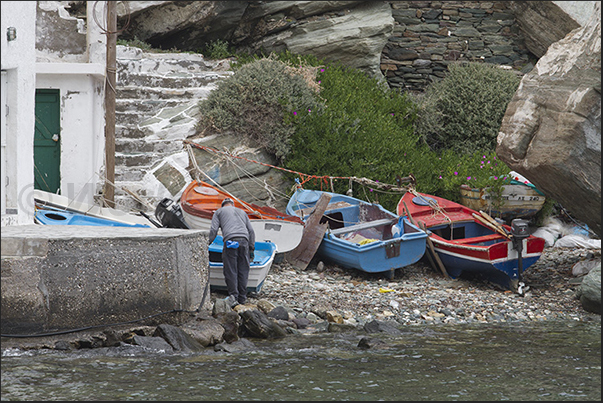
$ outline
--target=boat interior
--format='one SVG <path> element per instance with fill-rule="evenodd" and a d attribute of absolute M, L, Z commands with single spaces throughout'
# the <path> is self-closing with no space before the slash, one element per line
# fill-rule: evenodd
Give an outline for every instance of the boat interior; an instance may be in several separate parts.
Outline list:
<path fill-rule="evenodd" d="M 466 243 L 484 245 L 489 245 L 508 240 L 506 238 L 490 229 L 473 221 L 464 221 L 462 222 L 457 222 L 438 225 L 428 228 L 433 233 L 443 239 L 457 241 L 457 243 Z"/>

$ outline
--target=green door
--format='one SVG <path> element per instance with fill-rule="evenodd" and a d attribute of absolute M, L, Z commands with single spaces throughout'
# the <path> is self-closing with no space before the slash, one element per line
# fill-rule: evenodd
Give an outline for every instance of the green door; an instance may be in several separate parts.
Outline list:
<path fill-rule="evenodd" d="M 35 123 L 34 146 L 34 188 L 52 193 L 56 193 L 60 188 L 60 95 L 59 90 L 51 89 L 37 89 L 35 100 Z"/>

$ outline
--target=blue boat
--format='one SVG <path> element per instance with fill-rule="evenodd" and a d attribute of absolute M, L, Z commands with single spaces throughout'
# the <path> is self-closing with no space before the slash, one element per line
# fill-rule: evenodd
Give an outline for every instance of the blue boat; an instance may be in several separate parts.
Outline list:
<path fill-rule="evenodd" d="M 350 196 L 328 192 L 298 188 L 287 203 L 286 214 L 296 215 L 306 221 L 324 192 L 332 197 L 321 220 L 328 223 L 328 228 L 320 244 L 317 253 L 324 258 L 344 268 L 355 269 L 370 273 L 382 273 L 393 279 L 395 270 L 417 262 L 425 254 L 427 234 L 409 221 L 406 217 L 398 216 L 376 203 L 370 203 Z"/>
<path fill-rule="evenodd" d="M 36 223 L 46 225 L 72 225 L 95 226 L 108 226 L 131 227 L 149 228 L 152 226 L 137 223 L 135 224 L 108 219 L 96 217 L 76 212 L 50 208 L 36 208 L 34 219 Z"/>
<path fill-rule="evenodd" d="M 259 241 L 255 243 L 254 259 L 250 264 L 250 271 L 248 279 L 247 291 L 258 293 L 261 289 L 274 260 L 277 250 L 276 244 L 272 242 L 261 242 Z M 219 234 L 209 246 L 210 289 L 215 290 L 220 290 L 224 291 L 227 289 L 223 273 L 223 263 L 222 259 L 223 239 Z"/>

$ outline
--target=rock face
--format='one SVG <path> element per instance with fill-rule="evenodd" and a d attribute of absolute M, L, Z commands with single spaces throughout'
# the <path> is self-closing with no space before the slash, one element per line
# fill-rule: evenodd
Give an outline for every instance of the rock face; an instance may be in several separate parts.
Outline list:
<path fill-rule="evenodd" d="M 518 89 L 508 107 L 499 132 L 496 152 L 509 167 L 525 176 L 547 195 L 571 211 L 573 216 L 587 224 L 597 235 L 601 236 L 601 33 L 600 2 L 598 2 L 588 24 L 571 32 L 564 39 L 552 44 L 530 73 L 524 76 Z"/>
<path fill-rule="evenodd" d="M 580 24 L 568 17 L 567 13 L 558 6 L 552 2 L 546 1 L 533 2 L 511 1 L 509 5 L 522 32 L 523 33 L 526 47 L 537 57 L 542 57 L 546 52 L 550 45 L 562 39 L 570 32 L 574 29 L 580 27 Z"/>

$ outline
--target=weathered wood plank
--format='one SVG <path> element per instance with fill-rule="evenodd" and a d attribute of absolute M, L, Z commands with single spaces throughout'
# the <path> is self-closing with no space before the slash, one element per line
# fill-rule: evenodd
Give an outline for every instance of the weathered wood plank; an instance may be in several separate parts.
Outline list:
<path fill-rule="evenodd" d="M 285 259 L 293 266 L 304 271 L 314 256 L 323 238 L 328 226 L 327 222 L 321 224 L 320 222 L 332 196 L 323 192 L 314 209 L 305 224 L 303 235 L 299 245 L 293 250 L 285 254 Z"/>

